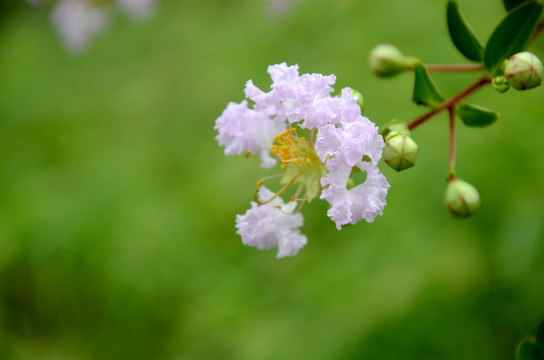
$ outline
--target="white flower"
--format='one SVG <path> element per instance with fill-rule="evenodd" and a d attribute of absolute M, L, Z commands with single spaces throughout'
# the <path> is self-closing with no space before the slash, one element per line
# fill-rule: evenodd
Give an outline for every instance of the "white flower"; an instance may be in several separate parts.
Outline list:
<path fill-rule="evenodd" d="M 225 155 L 240 154 L 246 151 L 261 153 L 262 162 L 261 166 L 267 168 L 274 166 L 277 161 L 270 156 L 270 148 L 276 135 L 286 129 L 285 122 L 279 122 L 260 112 L 248 108 L 247 101 L 244 101 L 240 104 L 230 103 L 216 122 L 215 128 L 219 133 L 216 138 L 220 145 L 225 145 Z"/>
<path fill-rule="evenodd" d="M 69 51 L 73 53 L 81 52 L 87 45 L 90 40 L 94 36 L 109 23 L 109 15 L 101 8 L 90 5 L 86 1 L 70 0 L 62 0 L 54 9 L 51 16 L 51 19 L 58 32 Z"/>
<path fill-rule="evenodd" d="M 286 214 L 294 211 L 295 199 L 308 202 L 319 196 L 329 202 L 331 208 L 327 213 L 339 229 L 346 224 L 354 224 L 362 219 L 372 222 L 376 216 L 382 214 L 389 185 L 386 179 L 379 171 L 377 164 L 381 158 L 384 142 L 375 124 L 362 115 L 357 100 L 349 88 L 343 89 L 340 96 L 332 96 L 335 75 L 307 74 L 299 75 L 297 66 L 288 66 L 283 63 L 267 68 L 273 81 L 270 91 L 266 92 L 256 87 L 250 79 L 246 84 L 245 95 L 254 103 L 251 109 L 245 99 L 241 104 L 230 103 L 216 121 L 217 137 L 219 144 L 225 146 L 225 155 L 240 154 L 245 151 L 260 152 L 264 167 L 274 166 L 275 162 L 270 153 L 281 161 L 281 168 L 286 170 L 284 174 L 279 174 L 283 188 L 275 195 L 261 187 L 259 194 L 262 200 L 253 202 L 250 209 L 245 215 L 237 217 L 237 227 L 244 243 L 262 248 L 279 247 L 278 256 L 293 255 L 306 243 L 306 238 L 299 233 L 298 227 L 302 225 L 302 218 L 297 209 L 292 216 Z M 262 198 L 282 195 L 293 183 L 299 186 L 287 206 L 277 196 L 271 203 Z M 348 183 L 353 170 L 365 172 L 366 178 L 363 183 L 348 190 Z M 297 128 L 310 130 L 310 140 L 298 135 Z M 283 212 L 276 209 L 274 205 L 284 206 Z M 262 187 L 262 180 L 257 184 Z"/>
<path fill-rule="evenodd" d="M 256 247 L 261 250 L 276 247 L 278 248 L 277 258 L 296 255 L 298 252 L 307 242 L 306 236 L 300 234 L 299 228 L 303 225 L 303 218 L 300 213 L 293 215 L 289 214 L 296 208 L 296 202 L 291 202 L 286 205 L 279 197 L 266 204 L 262 205 L 252 202 L 251 207 L 245 214 L 236 216 L 236 224 L 237 232 L 242 238 L 242 242 L 247 245 Z M 274 194 L 263 186 L 259 189 L 259 200 L 263 202 L 271 198 Z"/>
<path fill-rule="evenodd" d="M 389 185 L 385 177 L 380 173 L 378 168 L 374 164 L 367 162 L 360 161 L 356 163 L 356 167 L 367 174 L 364 182 L 348 190 L 347 185 L 349 179 L 349 175 L 352 171 L 352 167 L 344 163 L 340 164 L 331 170 L 326 178 L 322 179 L 322 183 L 325 187 L 320 197 L 326 200 L 333 206 L 328 210 L 327 214 L 335 223 L 338 230 L 344 225 L 349 223 L 354 224 L 363 218 L 368 222 L 372 222 L 377 215 L 381 215 L 386 204 L 386 197 Z"/>
<path fill-rule="evenodd" d="M 117 0 L 118 5 L 127 13 L 132 16 L 135 17 L 143 18 L 149 15 L 152 11 L 155 4 L 156 0 Z"/>

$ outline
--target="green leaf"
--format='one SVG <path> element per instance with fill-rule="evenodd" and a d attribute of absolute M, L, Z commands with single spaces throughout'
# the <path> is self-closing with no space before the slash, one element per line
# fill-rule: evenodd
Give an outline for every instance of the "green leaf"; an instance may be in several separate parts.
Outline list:
<path fill-rule="evenodd" d="M 519 5 L 525 2 L 527 2 L 530 0 L 503 0 L 504 5 L 508 13 L 510 11 Z"/>
<path fill-rule="evenodd" d="M 541 347 L 543 351 L 544 349 L 544 318 L 540 323 L 537 329 L 536 334 L 536 341 Z"/>
<path fill-rule="evenodd" d="M 476 127 L 483 127 L 488 126 L 495 122 L 499 118 L 500 114 L 496 112 L 490 110 L 479 106 L 466 104 L 459 104 L 456 109 L 456 113 L 462 120 L 467 126 Z"/>
<path fill-rule="evenodd" d="M 463 55 L 470 60 L 481 62 L 483 57 L 483 48 L 460 12 L 459 6 L 456 0 L 449 0 L 447 6 L 447 23 L 450 36 L 454 44 Z"/>
<path fill-rule="evenodd" d="M 534 342 L 533 342 L 528 339 L 525 339 L 518 347 L 516 357 L 517 360 L 542 360 L 541 354 L 539 352 L 537 347 Z"/>
<path fill-rule="evenodd" d="M 484 51 L 484 64 L 489 73 L 494 76 L 500 73 L 500 67 L 504 60 L 515 54 L 524 50 L 528 47 L 531 37 L 539 21 L 544 6 L 539 2 L 533 0 L 520 5 L 507 14 L 506 16 L 493 32 L 488 41 Z"/>
<path fill-rule="evenodd" d="M 438 107 L 444 100 L 444 99 L 437 89 L 425 67 L 421 62 L 417 61 L 414 64 L 414 70 L 415 76 L 414 87 L 413 100 L 416 104 L 420 105 L 424 105 L 429 107 L 434 108 Z"/>

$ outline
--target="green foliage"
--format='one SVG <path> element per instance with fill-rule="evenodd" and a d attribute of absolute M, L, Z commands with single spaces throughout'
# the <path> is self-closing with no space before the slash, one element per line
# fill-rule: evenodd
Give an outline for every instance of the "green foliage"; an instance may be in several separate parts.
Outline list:
<path fill-rule="evenodd" d="M 468 24 L 466 22 L 460 11 L 457 0 L 449 0 L 447 6 L 447 23 L 450 36 L 454 44 L 463 55 L 470 60 L 481 62 L 483 55 L 483 48 Z"/>
<path fill-rule="evenodd" d="M 444 100 L 443 96 L 439 92 L 425 67 L 421 62 L 415 60 L 414 66 L 414 70 L 415 78 L 414 82 L 413 101 L 414 102 L 419 105 L 424 105 L 429 107 L 434 108 L 438 107 Z"/>
<path fill-rule="evenodd" d="M 484 52 L 484 64 L 489 73 L 494 76 L 500 73 L 500 67 L 504 60 L 515 54 L 524 50 L 528 47 L 531 37 L 538 23 L 544 6 L 539 2 L 535 1 L 530 1 L 519 6 L 507 14 L 491 35 L 486 45 Z"/>
<path fill-rule="evenodd" d="M 544 320 L 542 320 L 539 325 L 536 332 L 536 337 L 529 337 L 525 339 L 519 344 L 517 349 L 516 356 L 517 360 L 544 360 Z"/>
<path fill-rule="evenodd" d="M 525 339 L 519 346 L 517 352 L 517 357 L 516 355 L 517 360 L 544 360 L 544 353 L 541 347 L 531 339 Z"/>
<path fill-rule="evenodd" d="M 503 3 L 505 7 L 508 12 L 510 11 L 519 5 L 526 2 L 531 1 L 529 0 L 503 0 Z"/>
<path fill-rule="evenodd" d="M 536 339 L 537 343 L 539 343 L 543 349 L 544 351 L 544 318 L 540 323 L 537 329 L 536 335 Z"/>
<path fill-rule="evenodd" d="M 456 113 L 462 120 L 467 126 L 476 127 L 483 127 L 488 126 L 492 124 L 499 118 L 500 114 L 491 110 L 479 106 L 467 104 L 461 104 L 456 107 Z"/>

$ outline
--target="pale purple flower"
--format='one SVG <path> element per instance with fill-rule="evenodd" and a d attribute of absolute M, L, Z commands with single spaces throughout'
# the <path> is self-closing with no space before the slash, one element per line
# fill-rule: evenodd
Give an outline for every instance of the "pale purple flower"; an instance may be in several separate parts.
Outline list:
<path fill-rule="evenodd" d="M 73 0 L 62 0 L 57 5 L 52 12 L 51 19 L 61 38 L 70 52 L 75 53 L 81 52 L 87 45 L 90 40 L 94 36 L 109 23 L 109 16 L 103 9 L 89 4 L 85 1 Z"/>
<path fill-rule="evenodd" d="M 152 11 L 155 4 L 156 0 L 117 0 L 117 3 L 123 11 L 134 17 L 140 18 L 144 18 L 148 16 Z"/>
<path fill-rule="evenodd" d="M 381 157 L 384 144 L 383 138 L 379 135 L 377 127 L 367 118 L 350 112 L 340 112 L 342 115 L 337 124 L 328 124 L 320 128 L 318 133 L 315 148 L 328 171 L 327 176 L 321 179 L 321 183 L 324 187 L 321 198 L 327 200 L 332 207 L 328 212 L 329 217 L 335 222 L 338 229 L 343 225 L 350 223 L 354 224 L 362 218 L 371 223 L 377 215 L 381 215 L 386 203 L 385 199 L 389 186 L 388 182 L 378 169 L 376 165 Z M 365 182 L 348 191 L 347 187 L 350 175 L 355 167 L 367 173 Z M 365 156 L 369 161 L 362 161 Z"/>
<path fill-rule="evenodd" d="M 260 153 L 262 161 L 261 166 L 267 168 L 274 166 L 277 161 L 270 156 L 270 148 L 273 142 L 275 136 L 285 130 L 286 126 L 285 122 L 277 121 L 263 113 L 249 108 L 246 100 L 239 104 L 234 103 L 230 103 L 216 122 L 215 128 L 219 133 L 216 138 L 220 145 L 225 146 L 225 155 L 241 154 L 248 151 Z"/>
<path fill-rule="evenodd" d="M 383 212 L 389 187 L 387 180 L 379 171 L 377 164 L 381 158 L 384 142 L 375 124 L 362 115 L 356 98 L 349 88 L 344 88 L 339 96 L 332 96 L 335 75 L 307 74 L 299 75 L 298 66 L 288 66 L 283 63 L 267 68 L 273 82 L 268 92 L 261 90 L 250 80 L 246 83 L 245 92 L 247 98 L 253 102 L 252 108 L 245 99 L 241 104 L 230 103 L 216 122 L 218 144 L 225 146 L 225 155 L 240 154 L 246 151 L 261 153 L 262 167 L 272 167 L 276 161 L 269 155 L 271 150 L 282 162 L 282 168 L 288 168 L 282 184 L 298 184 L 306 189 L 303 201 L 309 201 L 319 195 L 331 205 L 328 215 L 335 223 L 338 229 L 347 224 L 354 224 L 362 219 L 371 222 Z M 297 210 L 295 215 L 286 215 L 294 210 L 295 200 L 286 205 L 278 197 L 271 204 L 263 200 L 251 203 L 251 208 L 245 215 L 237 217 L 237 227 L 244 243 L 261 248 L 279 247 L 278 258 L 285 254 L 294 255 L 307 239 L 298 232 L 298 226 L 302 225 L 302 218 Z M 348 189 L 351 174 L 355 170 L 365 172 L 366 178 L 363 183 Z M 296 135 L 296 127 L 311 130 L 316 143 Z M 292 251 L 283 250 L 287 244 L 299 244 L 300 246 L 287 247 Z M 263 192 L 269 197 L 273 195 L 270 191 L 261 189 L 259 195 Z M 276 203 L 284 207 L 283 212 L 273 207 Z M 288 126 L 293 129 L 285 131 Z"/>
<path fill-rule="evenodd" d="M 300 1 L 298 0 L 265 0 L 266 2 L 267 13 L 272 17 L 278 18 L 284 16 L 296 2 Z"/>
<path fill-rule="evenodd" d="M 116 0 L 112 6 L 96 3 L 86 0 L 61 0 L 54 9 L 51 15 L 51 20 L 65 45 L 71 53 L 76 54 L 84 50 L 92 38 L 96 36 L 99 32 L 109 24 L 112 10 L 117 7 L 132 17 L 139 18 L 143 18 L 150 14 L 156 1 L 157 0 Z M 32 3 L 36 3 L 42 0 L 26 0 Z"/>
<path fill-rule="evenodd" d="M 278 249 L 277 258 L 296 255 L 298 252 L 307 242 L 307 237 L 301 234 L 299 229 L 303 224 L 303 219 L 302 214 L 288 214 L 294 211 L 297 202 L 291 202 L 286 205 L 279 197 L 264 205 L 259 205 L 255 202 L 251 202 L 251 208 L 243 215 L 236 215 L 236 224 L 237 232 L 241 237 L 244 244 L 256 247 L 261 250 L 277 247 Z M 258 196 L 260 201 L 265 201 L 271 198 L 274 194 L 263 186 L 259 190 Z"/>
<path fill-rule="evenodd" d="M 379 171 L 376 165 L 369 162 L 358 161 L 355 166 L 367 174 L 364 182 L 348 190 L 347 185 L 352 167 L 344 163 L 339 164 L 335 162 L 336 167 L 330 169 L 327 177 L 322 179 L 322 183 L 325 187 L 320 197 L 326 200 L 333 206 L 328 210 L 327 214 L 335 223 L 339 231 L 343 225 L 356 223 L 363 218 L 368 222 L 373 222 L 377 215 L 381 215 L 386 204 L 386 197 L 389 185 L 385 177 Z"/>

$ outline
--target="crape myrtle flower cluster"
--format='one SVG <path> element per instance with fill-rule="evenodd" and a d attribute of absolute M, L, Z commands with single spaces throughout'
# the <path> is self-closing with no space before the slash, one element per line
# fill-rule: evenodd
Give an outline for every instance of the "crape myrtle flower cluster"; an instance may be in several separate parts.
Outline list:
<path fill-rule="evenodd" d="M 375 124 L 362 115 L 356 96 L 350 88 L 344 88 L 339 96 L 332 96 L 335 75 L 307 74 L 299 75 L 297 66 L 288 66 L 283 63 L 267 68 L 273 81 L 270 91 L 266 92 L 255 86 L 251 80 L 247 82 L 245 90 L 246 99 L 240 103 L 230 103 L 216 121 L 215 128 L 218 132 L 216 139 L 220 145 L 225 146 L 225 155 L 259 153 L 262 167 L 269 168 L 279 165 L 282 173 L 259 179 L 251 207 L 245 214 L 236 216 L 236 228 L 244 244 L 263 249 L 278 247 L 277 257 L 294 256 L 307 242 L 307 238 L 299 232 L 304 220 L 300 211 L 304 204 L 318 197 L 327 201 L 330 205 L 327 215 L 333 220 L 339 231 L 345 224 L 354 224 L 363 219 L 370 223 L 384 210 L 389 183 L 376 166 L 383 152 L 384 142 Z M 266 188 L 262 183 L 274 177 L 280 177 L 281 189 L 274 193 Z M 367 176 L 363 183 L 355 185 L 350 176 L 359 170 Z M 296 189 L 286 203 L 281 198 L 292 185 Z M 309 133 L 308 138 L 301 136 L 302 132 Z"/>
<path fill-rule="evenodd" d="M 82 52 L 87 46 L 90 40 L 109 24 L 114 10 L 118 9 L 134 18 L 143 18 L 149 15 L 152 11 L 156 0 L 105 0 L 101 1 L 79 0 L 61 0 L 55 6 L 52 12 L 51 17 L 52 24 L 57 30 L 61 39 L 69 51 L 74 54 Z M 38 3 L 38 0 L 33 0 L 32 3 Z"/>

